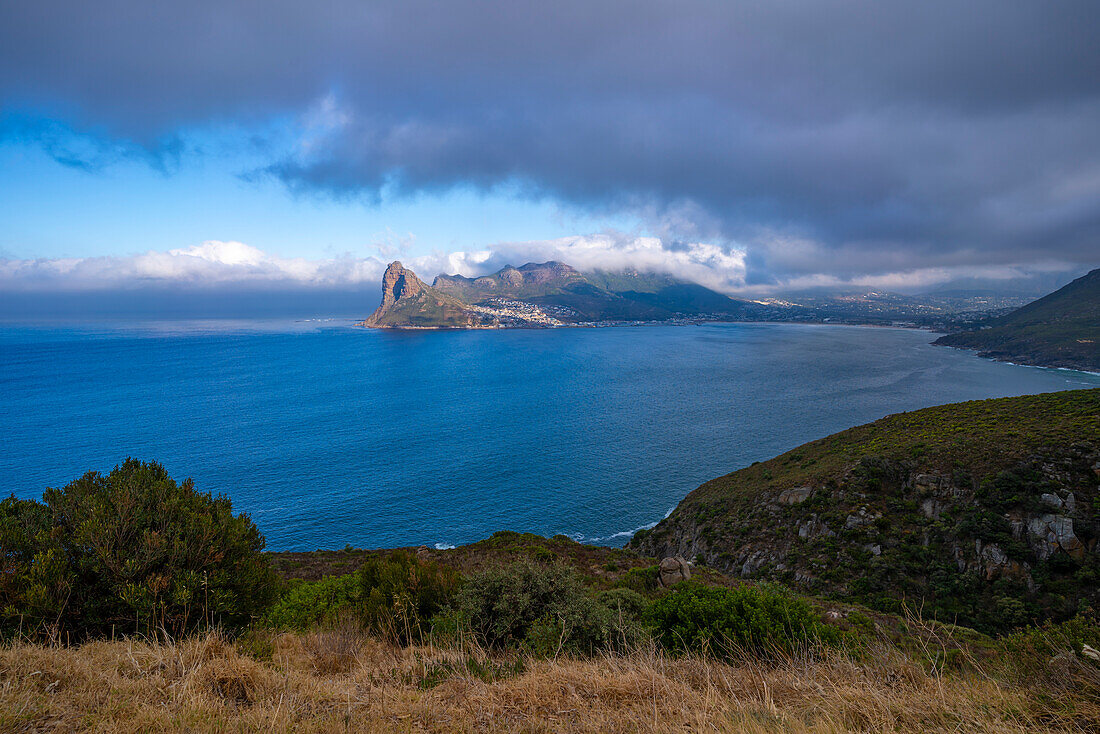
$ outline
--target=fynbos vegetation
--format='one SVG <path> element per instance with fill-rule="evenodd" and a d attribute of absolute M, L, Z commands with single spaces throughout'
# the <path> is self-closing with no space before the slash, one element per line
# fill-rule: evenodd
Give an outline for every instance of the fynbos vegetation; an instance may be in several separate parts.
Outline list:
<path fill-rule="evenodd" d="M 92 471 L 60 489 L 47 489 L 41 502 L 9 498 L 0 503 L 0 545 L 3 573 L 0 583 L 0 612 L 4 631 L 69 639 L 108 634 L 112 632 L 150 634 L 163 630 L 177 636 L 200 627 L 244 628 L 267 607 L 279 589 L 268 559 L 262 554 L 264 539 L 247 515 L 233 516 L 230 499 L 197 492 L 189 479 L 177 484 L 159 464 L 128 460 L 105 476 Z"/>
<path fill-rule="evenodd" d="M 129 460 L 106 475 L 90 473 L 36 502 L 9 498 L 0 504 L 1 583 L 0 730 L 77 729 L 465 730 L 662 731 L 713 727 L 749 731 L 1085 731 L 1100 727 L 1100 624 L 1092 611 L 1095 481 L 1079 476 L 1077 459 L 1050 464 L 1052 446 L 1069 446 L 1058 456 L 1090 456 L 1098 391 L 941 407 L 860 427 L 707 485 L 638 545 L 669 543 L 670 533 L 693 527 L 697 564 L 620 549 L 584 546 L 568 538 L 503 532 L 464 548 L 264 554 L 262 536 L 247 516 L 233 514 L 229 499 L 198 493 L 190 481 L 176 483 L 159 464 Z M 815 592 L 813 597 L 725 573 L 724 538 L 750 543 L 805 526 L 839 529 L 817 533 L 806 547 L 783 545 L 790 566 L 760 566 L 762 576 L 792 581 Z M 1039 589 L 1004 578 L 931 573 L 947 532 L 1004 553 L 993 558 L 1003 575 L 1017 561 Z M 1056 534 L 1059 567 L 1032 562 L 1005 517 L 1071 517 L 1079 546 Z M 758 506 L 775 517 L 748 534 L 717 510 L 744 512 Z M 1033 426 L 999 420 L 1023 405 Z M 819 587 L 786 571 L 814 567 Z M 981 631 L 941 623 L 944 610 Z M 1030 625 L 1039 614 L 1062 621 Z M 911 481 L 916 463 L 929 473 Z M 879 552 L 862 550 L 873 539 Z"/>

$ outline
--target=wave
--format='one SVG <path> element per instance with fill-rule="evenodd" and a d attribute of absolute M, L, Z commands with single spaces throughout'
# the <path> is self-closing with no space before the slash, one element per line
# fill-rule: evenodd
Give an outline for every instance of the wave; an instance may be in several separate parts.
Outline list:
<path fill-rule="evenodd" d="M 593 537 L 589 538 L 579 533 L 575 533 L 569 536 L 578 542 L 585 542 L 596 543 L 605 542 L 621 538 L 629 538 L 634 536 L 637 532 L 654 528 L 660 521 L 669 517 L 675 509 L 675 506 L 669 508 L 661 519 L 638 527 L 631 530 L 617 532 L 607 536 L 601 537 Z"/>

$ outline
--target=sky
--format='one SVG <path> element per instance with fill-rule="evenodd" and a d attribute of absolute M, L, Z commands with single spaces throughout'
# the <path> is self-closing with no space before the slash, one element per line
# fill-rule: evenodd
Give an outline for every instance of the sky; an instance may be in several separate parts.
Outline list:
<path fill-rule="evenodd" d="M 1091 0 L 887 3 L 871 0 L 706 0 L 298 2 L 36 2 L 0 2 L 0 306 L 15 295 L 159 292 L 352 294 L 375 289 L 386 262 L 399 258 L 428 279 L 440 272 L 473 275 L 532 260 L 560 259 L 581 268 L 632 268 L 669 272 L 730 293 L 770 293 L 808 288 L 862 286 L 913 292 L 959 284 L 1064 280 L 1100 265 L 1100 3 Z"/>

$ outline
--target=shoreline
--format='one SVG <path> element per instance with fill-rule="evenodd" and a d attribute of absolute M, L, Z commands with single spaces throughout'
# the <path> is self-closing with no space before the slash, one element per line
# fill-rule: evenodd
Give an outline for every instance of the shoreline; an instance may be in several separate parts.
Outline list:
<path fill-rule="evenodd" d="M 937 346 L 971 353 L 978 358 L 1019 367 L 1053 370 L 1081 373 L 1093 376 L 1100 376 L 1100 370 L 1093 370 L 1082 367 L 1070 367 L 1062 365 L 1048 364 L 1038 364 L 1013 361 L 1014 358 L 1001 357 L 981 351 L 977 348 L 947 344 L 937 344 L 932 341 L 931 346 Z"/>
<path fill-rule="evenodd" d="M 775 325 L 840 326 L 905 330 L 925 332 L 936 335 L 943 335 L 947 333 L 927 326 L 838 321 L 752 320 L 694 319 L 669 319 L 657 321 L 610 321 L 565 323 L 553 326 L 531 325 L 455 326 L 409 326 L 369 325 L 362 321 L 352 324 L 354 328 L 383 331 L 444 331 L 448 332 L 471 331 L 541 330 L 650 327 L 657 326 L 697 326 L 717 324 Z"/>

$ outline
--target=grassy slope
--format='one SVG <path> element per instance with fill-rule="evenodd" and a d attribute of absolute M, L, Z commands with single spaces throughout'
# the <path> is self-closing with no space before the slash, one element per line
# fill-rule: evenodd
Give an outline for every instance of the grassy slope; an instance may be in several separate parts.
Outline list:
<path fill-rule="evenodd" d="M 180 642 L 106 641 L 68 649 L 20 643 L 0 647 L 0 731 L 385 732 L 669 732 L 673 731 L 804 732 L 1084 732 L 1100 724 L 1100 668 L 1069 654 L 1047 667 L 1040 658 L 1036 676 L 1020 683 L 1018 670 L 941 673 L 888 646 L 868 648 L 864 654 L 833 653 L 786 658 L 772 664 L 750 659 L 731 664 L 693 657 L 673 659 L 648 651 L 583 660 L 498 659 L 478 650 L 427 646 L 401 649 L 346 629 L 305 634 L 255 635 L 231 643 L 214 634 Z"/>
<path fill-rule="evenodd" d="M 525 559 L 545 560 L 551 558 L 574 568 L 586 576 L 590 584 L 598 586 L 610 585 L 631 568 L 652 566 L 656 561 L 628 550 L 582 544 L 562 535 L 547 539 L 533 534 L 501 531 L 484 540 L 452 549 L 439 550 L 426 547 L 407 549 L 418 552 L 420 557 L 436 561 L 467 575 L 495 566 Z M 269 553 L 276 570 L 283 578 L 314 581 L 326 576 L 354 572 L 369 556 L 390 553 L 392 549 L 366 550 L 348 548 L 340 551 L 282 552 Z"/>
<path fill-rule="evenodd" d="M 466 731 L 643 732 L 693 731 L 796 732 L 894 731 L 899 732 L 1080 732 L 1100 723 L 1100 667 L 1074 653 L 1056 630 L 1016 641 L 995 641 L 950 626 L 884 615 L 851 613 L 851 607 L 828 605 L 851 616 L 839 622 L 860 635 L 843 648 L 821 648 L 764 661 L 753 655 L 729 662 L 695 656 L 671 657 L 652 647 L 582 659 L 536 659 L 516 651 L 490 652 L 469 644 L 449 642 L 400 647 L 341 624 L 296 634 L 260 628 L 232 642 L 216 634 L 180 641 L 103 641 L 68 649 L 16 642 L 0 646 L 0 731 L 66 730 L 462 732 Z M 627 569 L 652 562 L 627 550 L 585 546 L 565 538 L 503 532 L 483 541 L 453 550 L 429 552 L 433 558 L 468 573 L 523 557 L 547 561 L 547 554 L 584 572 L 593 586 L 607 585 Z M 276 565 L 288 576 L 315 579 L 326 573 L 354 571 L 371 551 L 275 554 Z M 700 575 L 712 583 L 737 583 L 704 569 Z"/>
<path fill-rule="evenodd" d="M 294 634 L 259 628 L 232 642 L 216 634 L 180 641 L 102 641 L 67 649 L 19 642 L 0 645 L 0 730 L 100 730 L 453 732 L 466 731 L 657 732 L 677 731 L 816 732 L 878 731 L 1077 732 L 1100 723 L 1100 667 L 1074 653 L 1057 630 L 1016 640 L 994 641 L 960 628 L 828 604 L 846 618 L 831 623 L 858 634 L 843 648 L 821 648 L 764 661 L 753 655 L 731 662 L 693 656 L 671 657 L 652 647 L 582 659 L 536 659 L 514 650 L 490 652 L 467 643 L 448 642 L 400 647 L 343 624 Z M 503 531 L 479 543 L 444 551 L 420 551 L 467 574 L 522 558 L 559 561 L 580 569 L 594 588 L 612 584 L 623 572 L 653 562 L 626 550 L 581 545 L 561 535 L 551 539 Z M 356 570 L 366 556 L 387 551 L 347 551 L 273 555 L 277 567 L 287 577 L 310 578 Z M 699 575 L 711 583 L 742 583 L 701 568 Z M 1060 655 L 1055 666 L 1049 662 L 1053 650 Z M 1084 628 L 1090 641 L 1096 628 Z"/>
<path fill-rule="evenodd" d="M 821 485 L 863 457 L 872 455 L 895 460 L 919 460 L 926 469 L 950 472 L 961 463 L 977 474 L 986 474 L 1045 445 L 1071 443 L 1087 436 L 1098 437 L 1100 424 L 1100 388 L 951 404 L 896 414 L 819 439 L 803 445 L 777 457 L 705 483 L 684 500 L 693 502 L 712 497 L 725 499 L 756 498 L 760 493 L 807 485 Z"/>
<path fill-rule="evenodd" d="M 992 322 L 990 328 L 947 335 L 937 340 L 937 344 L 981 350 L 984 356 L 1030 364 L 1100 370 L 1100 268 L 1076 280 L 1057 291 Z"/>

